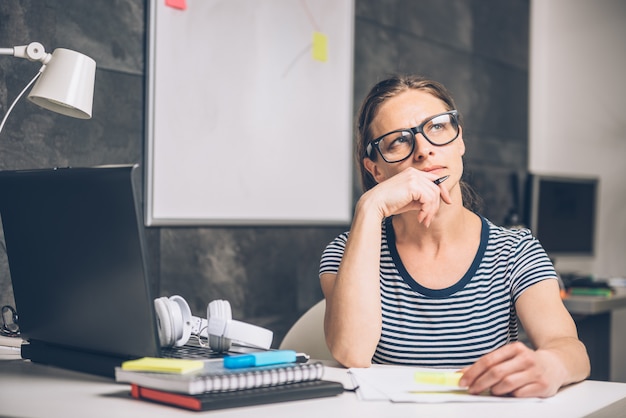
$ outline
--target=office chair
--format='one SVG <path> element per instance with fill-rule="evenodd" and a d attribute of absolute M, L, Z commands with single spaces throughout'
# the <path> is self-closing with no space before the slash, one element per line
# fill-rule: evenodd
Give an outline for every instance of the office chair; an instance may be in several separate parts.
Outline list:
<path fill-rule="evenodd" d="M 321 360 L 334 360 L 326 344 L 324 330 L 325 298 L 312 307 L 299 318 L 290 329 L 285 336 L 280 345 L 279 349 L 289 349 L 308 354 L 312 359 Z"/>

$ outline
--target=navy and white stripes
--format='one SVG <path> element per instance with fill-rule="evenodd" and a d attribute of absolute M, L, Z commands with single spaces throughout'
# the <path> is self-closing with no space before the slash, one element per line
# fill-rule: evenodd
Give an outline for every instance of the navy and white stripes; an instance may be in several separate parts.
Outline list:
<path fill-rule="evenodd" d="M 397 364 L 452 368 L 469 365 L 484 355 L 503 345 L 518 339 L 518 329 L 514 303 L 526 288 L 540 281 L 557 277 L 553 266 L 540 244 L 526 229 L 512 230 L 499 227 L 483 218 L 480 246 L 473 263 L 464 276 L 454 285 L 445 289 L 428 289 L 415 282 L 404 268 L 396 250 L 393 230 L 390 217 L 383 223 L 382 232 L 380 270 L 380 284 L 383 318 L 382 334 L 372 360 L 374 363 Z M 348 236 L 345 232 L 328 245 L 322 256 L 319 273 L 337 273 Z"/>

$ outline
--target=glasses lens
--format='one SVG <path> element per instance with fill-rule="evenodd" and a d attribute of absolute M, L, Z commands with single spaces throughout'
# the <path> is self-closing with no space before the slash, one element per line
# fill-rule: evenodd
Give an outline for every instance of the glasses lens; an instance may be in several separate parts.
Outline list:
<path fill-rule="evenodd" d="M 411 154 L 413 150 L 414 141 L 415 139 L 411 131 L 399 131 L 390 133 L 381 138 L 378 144 L 379 149 L 386 162 L 394 162 L 403 160 Z"/>
<path fill-rule="evenodd" d="M 423 133 L 430 142 L 437 145 L 443 145 L 449 143 L 457 137 L 459 133 L 458 123 L 454 114 L 442 114 L 435 117 L 423 125 Z"/>

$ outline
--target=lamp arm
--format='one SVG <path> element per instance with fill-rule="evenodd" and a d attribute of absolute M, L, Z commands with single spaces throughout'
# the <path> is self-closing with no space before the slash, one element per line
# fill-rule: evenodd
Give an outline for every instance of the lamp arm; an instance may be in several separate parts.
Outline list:
<path fill-rule="evenodd" d="M 22 96 L 28 89 L 37 79 L 40 75 L 41 75 L 42 71 L 41 68 L 28 84 L 20 93 L 12 103 L 7 112 L 0 123 L 0 133 L 1 133 L 7 119 L 9 115 L 13 109 L 16 104 Z M 44 69 L 45 65 L 41 67 Z"/>
<path fill-rule="evenodd" d="M 16 104 L 23 95 L 37 79 L 41 74 L 45 68 L 47 63 L 51 60 L 52 54 L 45 52 L 45 49 L 41 43 L 35 42 L 29 43 L 31 44 L 20 46 L 16 46 L 12 48 L 0 48 L 0 55 L 11 55 L 18 58 L 24 58 L 34 62 L 40 61 L 38 62 L 44 63 L 38 72 L 28 84 L 20 93 L 12 103 L 0 123 L 0 133 L 1 133 L 7 119 Z"/>
<path fill-rule="evenodd" d="M 46 53 L 45 49 L 41 43 L 37 42 L 33 42 L 27 45 L 17 46 L 10 48 L 0 48 L 0 55 L 11 55 L 18 58 L 24 58 L 35 62 L 37 61 L 43 63 L 44 65 L 48 63 L 52 57 L 52 54 Z"/>

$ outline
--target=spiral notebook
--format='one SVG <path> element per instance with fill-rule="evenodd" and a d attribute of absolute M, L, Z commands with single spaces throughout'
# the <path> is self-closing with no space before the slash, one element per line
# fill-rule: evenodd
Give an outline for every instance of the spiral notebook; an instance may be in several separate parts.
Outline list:
<path fill-rule="evenodd" d="M 324 367 L 321 362 L 299 363 L 289 363 L 266 366 L 237 369 L 225 369 L 221 360 L 207 361 L 204 369 L 196 372 L 184 374 L 161 373 L 141 371 L 125 370 L 120 367 L 115 368 L 115 378 L 117 382 L 134 384 L 142 387 L 170 392 L 194 395 L 206 393 L 212 393 L 236 391 L 247 389 L 278 386 L 288 384 L 321 380 L 324 372 Z"/>

